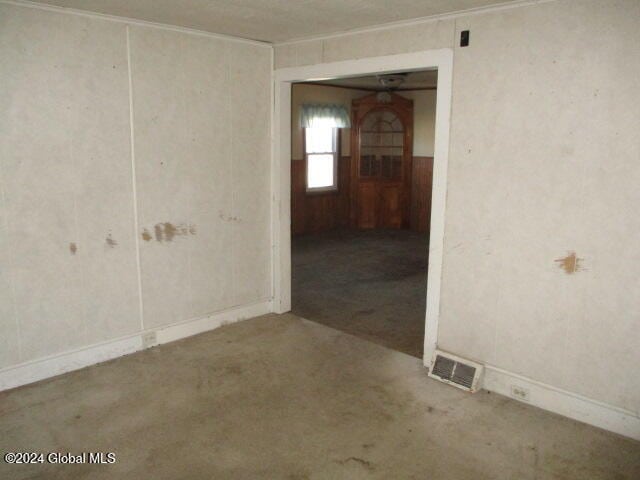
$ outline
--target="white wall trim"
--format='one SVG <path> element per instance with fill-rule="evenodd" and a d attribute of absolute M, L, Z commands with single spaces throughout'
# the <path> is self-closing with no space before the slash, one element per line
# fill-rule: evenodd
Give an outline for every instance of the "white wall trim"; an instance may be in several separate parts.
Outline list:
<path fill-rule="evenodd" d="M 272 303 L 270 299 L 256 303 L 237 307 L 210 314 L 206 316 L 155 329 L 151 329 L 128 336 L 35 360 L 6 368 L 0 370 L 0 391 L 17 387 L 55 376 L 136 352 L 149 347 L 143 343 L 143 337 L 150 332 L 156 332 L 157 344 L 167 343 L 218 328 L 223 325 L 237 322 L 246 319 L 269 313 L 272 309 Z"/>
<path fill-rule="evenodd" d="M 218 312 L 202 317 L 156 329 L 157 339 L 158 344 L 162 344 L 167 343 L 215 329 L 225 325 L 234 323 L 251 318 L 266 314 L 272 312 L 272 302 L 270 299 L 259 302 L 229 309 Z"/>
<path fill-rule="evenodd" d="M 382 31 L 392 29 L 406 27 L 439 21 L 475 15 L 491 13 L 523 7 L 552 2 L 557 0 L 518 0 L 507 3 L 501 3 L 497 2 L 496 4 L 455 11 L 455 12 L 432 15 L 368 26 L 327 34 L 322 34 L 295 38 L 283 41 L 273 42 L 274 47 L 314 41 L 326 40 L 365 33 Z"/>
<path fill-rule="evenodd" d="M 5 4 L 54 12 L 63 13 L 121 23 L 132 25 L 163 29 L 176 32 L 208 37 L 269 48 L 273 48 L 272 44 L 268 42 L 247 39 L 235 36 L 215 33 L 184 27 L 118 16 L 67 7 L 39 3 L 27 0 L 0 0 L 0 4 Z"/>
<path fill-rule="evenodd" d="M 525 403 L 568 417 L 572 419 L 635 439 L 640 441 L 640 417 L 638 413 L 623 409 L 585 397 L 581 395 L 554 387 L 490 365 L 485 365 L 485 371 L 482 388 L 517 400 L 521 400 L 512 395 L 512 386 L 518 386 L 529 391 L 529 401 Z"/>
<path fill-rule="evenodd" d="M 272 122 L 274 128 L 272 147 L 272 182 L 273 192 L 272 227 L 274 247 L 273 253 L 274 311 L 281 314 L 291 309 L 291 260 L 290 239 L 291 212 L 290 203 L 291 167 L 291 86 L 293 82 L 340 78 L 403 71 L 437 68 L 438 74 L 434 160 L 434 176 L 432 194 L 432 208 L 429 256 L 424 363 L 429 365 L 437 344 L 444 234 L 444 222 L 446 195 L 452 84 L 453 51 L 449 49 L 438 49 L 418 52 L 367 58 L 297 67 L 282 68 L 274 71 L 274 91 L 275 99 Z"/>

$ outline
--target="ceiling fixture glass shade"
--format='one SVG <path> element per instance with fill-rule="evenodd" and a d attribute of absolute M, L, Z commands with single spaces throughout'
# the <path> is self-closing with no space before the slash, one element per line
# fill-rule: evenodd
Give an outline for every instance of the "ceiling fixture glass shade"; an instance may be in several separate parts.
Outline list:
<path fill-rule="evenodd" d="M 377 79 L 379 83 L 386 90 L 379 92 L 376 96 L 376 100 L 380 103 L 390 103 L 392 100 L 391 93 L 399 87 L 405 82 L 407 75 L 406 73 L 401 73 L 399 74 L 393 74 L 377 75 Z"/>
<path fill-rule="evenodd" d="M 390 90 L 395 89 L 401 86 L 405 82 L 407 75 L 405 72 L 400 74 L 395 74 L 377 75 L 378 82 L 385 88 Z"/>

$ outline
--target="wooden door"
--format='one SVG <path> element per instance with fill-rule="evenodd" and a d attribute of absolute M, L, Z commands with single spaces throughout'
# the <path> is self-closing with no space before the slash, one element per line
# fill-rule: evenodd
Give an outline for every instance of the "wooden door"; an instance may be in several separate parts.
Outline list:
<path fill-rule="evenodd" d="M 352 134 L 351 226 L 363 229 L 380 228 L 408 228 L 410 220 L 409 216 L 411 180 L 411 167 L 413 132 L 413 101 L 396 95 L 385 92 L 381 94 L 373 94 L 353 101 L 352 110 L 353 121 Z"/>

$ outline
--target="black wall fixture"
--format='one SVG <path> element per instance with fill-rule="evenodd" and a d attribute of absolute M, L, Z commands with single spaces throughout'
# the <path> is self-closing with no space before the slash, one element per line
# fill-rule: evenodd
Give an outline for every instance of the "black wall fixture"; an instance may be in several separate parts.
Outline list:
<path fill-rule="evenodd" d="M 460 42 L 460 46 L 463 47 L 465 47 L 469 45 L 470 32 L 469 30 L 465 30 L 461 32 Z"/>

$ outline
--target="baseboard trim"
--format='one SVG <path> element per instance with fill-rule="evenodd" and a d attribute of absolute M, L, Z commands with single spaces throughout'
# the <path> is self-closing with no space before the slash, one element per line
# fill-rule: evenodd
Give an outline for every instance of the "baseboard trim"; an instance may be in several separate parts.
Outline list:
<path fill-rule="evenodd" d="M 640 416 L 634 412 L 616 407 L 567 391 L 554 387 L 490 365 L 485 365 L 485 371 L 483 383 L 484 389 L 500 394 L 593 426 L 608 430 L 640 441 Z M 529 401 L 524 401 L 512 394 L 512 385 L 528 390 L 529 396 Z"/>
<path fill-rule="evenodd" d="M 258 303 L 241 306 L 213 313 L 206 316 L 154 329 L 148 329 L 132 335 L 89 346 L 5 368 L 0 370 L 0 391 L 11 389 L 113 359 L 136 352 L 155 345 L 167 343 L 218 328 L 218 327 L 272 312 L 272 300 L 266 300 Z M 151 345 L 143 341 L 143 337 L 151 332 L 156 332 L 156 343 Z"/>
<path fill-rule="evenodd" d="M 169 343 L 184 338 L 218 328 L 222 326 L 266 314 L 272 312 L 272 300 L 267 300 L 259 303 L 252 304 L 234 308 L 215 313 L 207 316 L 156 329 L 157 339 L 158 344 Z"/>

